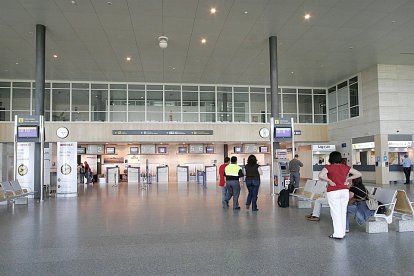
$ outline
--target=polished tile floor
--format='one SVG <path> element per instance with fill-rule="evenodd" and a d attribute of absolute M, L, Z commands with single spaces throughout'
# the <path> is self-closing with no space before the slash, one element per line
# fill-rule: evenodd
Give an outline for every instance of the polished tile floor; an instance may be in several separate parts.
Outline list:
<path fill-rule="evenodd" d="M 221 189 L 210 184 L 206 189 L 197 184 L 152 184 L 148 190 L 140 190 L 137 185 L 122 183 L 117 188 L 107 184 L 81 185 L 79 198 L 50 198 L 41 203 L 30 202 L 28 206 L 12 206 L 0 205 L 0 275 L 414 275 L 414 233 L 399 233 L 395 231 L 395 225 L 391 225 L 389 233 L 377 234 L 367 234 L 364 227 L 351 223 L 351 232 L 342 240 L 332 240 L 327 237 L 333 232 L 328 208 L 323 209 L 320 222 L 309 222 L 303 218 L 310 210 L 293 207 L 283 209 L 278 207 L 267 185 L 263 187 L 258 204 L 260 211 L 255 213 L 243 208 L 238 211 L 221 209 Z M 401 185 L 392 187 L 407 188 L 412 199 L 411 187 Z M 246 194 L 244 190 L 240 202 L 243 207 Z"/>

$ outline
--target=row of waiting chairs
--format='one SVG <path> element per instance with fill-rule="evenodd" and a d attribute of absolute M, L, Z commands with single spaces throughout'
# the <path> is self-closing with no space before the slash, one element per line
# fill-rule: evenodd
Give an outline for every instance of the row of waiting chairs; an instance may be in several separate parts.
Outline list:
<path fill-rule="evenodd" d="M 11 181 L 4 181 L 0 182 L 0 202 L 5 201 L 12 201 L 18 198 L 25 197 L 32 194 L 32 192 L 27 188 L 22 188 L 18 180 L 13 180 Z"/>

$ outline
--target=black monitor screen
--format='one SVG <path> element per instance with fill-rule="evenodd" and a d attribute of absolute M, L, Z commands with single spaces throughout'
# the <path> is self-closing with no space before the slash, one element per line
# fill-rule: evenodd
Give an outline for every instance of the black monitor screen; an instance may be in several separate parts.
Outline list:
<path fill-rule="evenodd" d="M 187 147 L 178 147 L 178 153 L 187 153 Z"/>
<path fill-rule="evenodd" d="M 158 152 L 159 154 L 163 154 L 167 153 L 167 148 L 165 147 L 158 147 Z"/>
<path fill-rule="evenodd" d="M 18 138 L 38 138 L 39 136 L 39 130 L 38 126 L 18 126 L 17 129 L 17 134 Z"/>
<path fill-rule="evenodd" d="M 290 127 L 275 127 L 275 138 L 292 138 L 292 128 Z"/>
<path fill-rule="evenodd" d="M 234 153 L 241 153 L 242 151 L 242 147 L 240 146 L 235 146 L 234 149 Z"/>
<path fill-rule="evenodd" d="M 267 153 L 268 151 L 268 147 L 264 146 L 260 146 L 262 147 L 259 147 L 259 151 L 262 153 Z"/>
<path fill-rule="evenodd" d="M 77 154 L 86 154 L 86 148 L 84 147 L 81 147 L 77 148 Z"/>
<path fill-rule="evenodd" d="M 285 165 L 281 165 L 280 169 L 281 167 L 281 170 L 286 170 L 286 166 Z"/>

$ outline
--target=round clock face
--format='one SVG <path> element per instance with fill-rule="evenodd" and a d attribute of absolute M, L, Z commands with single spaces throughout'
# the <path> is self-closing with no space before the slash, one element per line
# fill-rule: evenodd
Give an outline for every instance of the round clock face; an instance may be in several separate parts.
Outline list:
<path fill-rule="evenodd" d="M 61 168 L 61 172 L 63 175 L 67 175 L 71 173 L 71 166 L 68 164 L 66 163 L 62 165 Z"/>
<path fill-rule="evenodd" d="M 62 139 L 67 137 L 69 133 L 68 129 L 64 127 L 61 127 L 57 129 L 56 133 L 58 137 Z"/>
<path fill-rule="evenodd" d="M 270 132 L 268 128 L 261 128 L 259 132 L 259 134 L 262 138 L 266 138 L 269 137 Z"/>
<path fill-rule="evenodd" d="M 18 166 L 18 174 L 21 176 L 23 176 L 27 174 L 28 170 L 27 166 L 26 166 L 23 164 L 22 164 Z"/>

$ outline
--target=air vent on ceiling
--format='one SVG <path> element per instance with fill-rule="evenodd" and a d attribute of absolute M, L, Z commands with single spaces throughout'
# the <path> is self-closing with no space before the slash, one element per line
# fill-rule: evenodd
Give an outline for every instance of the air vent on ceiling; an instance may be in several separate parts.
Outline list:
<path fill-rule="evenodd" d="M 403 53 L 399 53 L 402 55 L 414 55 L 414 52 L 401 52 Z"/>

